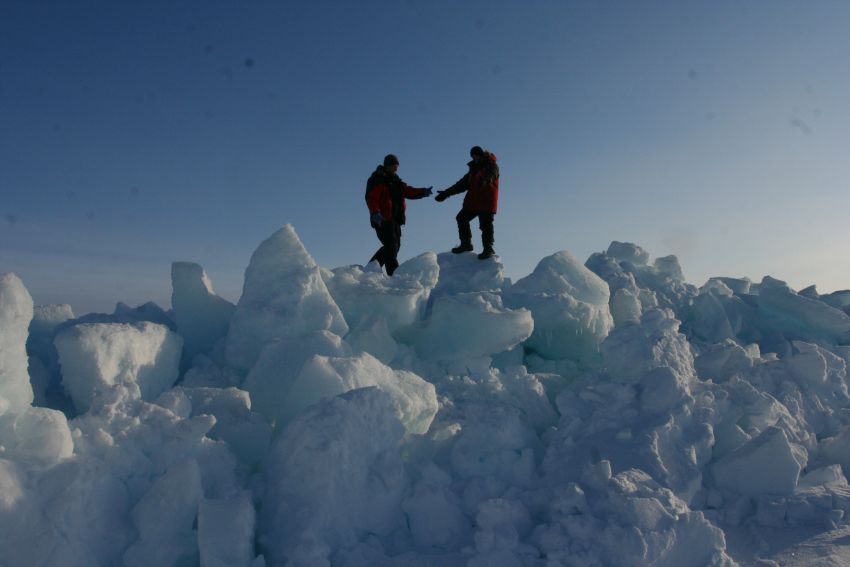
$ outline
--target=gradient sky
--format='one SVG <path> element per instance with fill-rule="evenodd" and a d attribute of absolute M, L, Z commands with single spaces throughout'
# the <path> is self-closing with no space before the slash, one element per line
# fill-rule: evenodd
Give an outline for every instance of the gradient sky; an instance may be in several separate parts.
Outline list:
<path fill-rule="evenodd" d="M 245 268 L 256 245 L 285 224 L 291 222 L 318 264 L 328 267 L 365 263 L 378 246 L 363 199 L 365 180 L 388 151 L 400 156 L 400 176 L 411 185 L 445 188 L 462 176 L 472 144 L 492 149 L 501 165 L 500 209 L 496 219 L 496 249 L 512 279 L 527 275 L 541 258 L 565 248 L 582 260 L 616 240 L 637 242 L 655 256 L 678 254 L 687 280 L 699 286 L 710 276 L 778 277 L 797 289 L 815 282 L 821 292 L 850 288 L 850 2 L 823 0 L 672 1 L 412 1 L 312 2 L 232 1 L 156 2 L 0 0 L 0 272 L 13 271 L 23 279 L 37 304 L 70 303 L 78 314 L 151 300 L 170 306 L 170 262 L 181 259 L 203 264 L 219 295 L 237 301 Z M 400 257 L 402 261 L 428 250 L 443 252 L 457 243 L 455 220 L 462 197 L 410 202 Z"/>

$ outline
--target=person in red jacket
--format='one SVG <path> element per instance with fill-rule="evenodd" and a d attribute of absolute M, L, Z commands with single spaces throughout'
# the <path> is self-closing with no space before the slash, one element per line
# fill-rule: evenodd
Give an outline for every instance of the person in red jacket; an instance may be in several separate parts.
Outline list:
<path fill-rule="evenodd" d="M 456 217 L 461 244 L 450 251 L 456 254 L 473 250 L 470 222 L 477 217 L 482 235 L 483 251 L 477 257 L 482 260 L 495 256 L 493 218 L 497 211 L 499 188 L 499 168 L 496 162 L 496 156 L 478 146 L 473 146 L 470 151 L 471 161 L 467 164 L 470 170 L 458 182 L 437 194 L 436 201 L 443 201 L 450 196 L 466 192 L 461 210 Z"/>
<path fill-rule="evenodd" d="M 369 261 L 376 260 L 382 267 L 386 267 L 387 273 L 390 277 L 398 266 L 397 255 L 400 249 L 401 227 L 406 221 L 406 199 L 418 199 L 432 195 L 432 187 L 424 188 L 414 188 L 403 182 L 396 173 L 399 166 L 399 161 L 396 155 L 390 154 L 384 158 L 383 164 L 378 166 L 368 180 L 365 196 L 370 215 L 370 221 L 382 245 Z"/>

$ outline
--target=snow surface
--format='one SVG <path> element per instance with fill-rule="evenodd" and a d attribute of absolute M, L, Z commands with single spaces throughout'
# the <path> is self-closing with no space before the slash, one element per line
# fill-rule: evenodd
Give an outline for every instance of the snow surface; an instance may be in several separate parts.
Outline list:
<path fill-rule="evenodd" d="M 178 369 L 183 342 L 181 337 L 164 326 L 149 322 L 141 322 L 133 324 L 111 323 L 85 323 L 68 327 L 57 334 L 54 340 L 59 356 L 63 383 L 76 408 L 82 413 L 88 410 L 97 395 L 116 384 L 129 385 L 139 390 L 136 396 L 150 401 L 172 385 L 178 379 Z"/>
<path fill-rule="evenodd" d="M 236 307 L 217 296 L 201 265 L 175 261 L 171 310 L 151 304 L 76 318 L 68 306 L 34 306 L 24 284 L 13 274 L 0 275 L 0 566 L 35 566 L 472 566 L 609 566 L 846 565 L 850 559 L 850 398 L 847 369 L 850 358 L 850 291 L 821 296 L 813 286 L 797 293 L 780 280 L 715 277 L 699 287 L 686 283 L 677 257 L 655 258 L 636 244 L 615 242 L 583 264 L 565 250 L 544 258 L 530 275 L 512 283 L 497 258 L 480 262 L 474 254 L 426 253 L 406 261 L 391 279 L 373 265 L 325 269 L 317 265 L 289 225 L 262 242 L 248 263 L 243 294 Z"/>

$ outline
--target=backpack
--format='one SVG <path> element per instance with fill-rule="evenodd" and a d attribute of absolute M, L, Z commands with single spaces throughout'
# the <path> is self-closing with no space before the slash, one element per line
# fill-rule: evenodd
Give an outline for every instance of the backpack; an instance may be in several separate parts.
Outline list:
<path fill-rule="evenodd" d="M 377 170 L 372 173 L 367 181 L 365 193 L 365 199 L 368 204 L 368 202 L 370 193 L 374 187 L 378 184 L 381 176 L 377 175 Z"/>

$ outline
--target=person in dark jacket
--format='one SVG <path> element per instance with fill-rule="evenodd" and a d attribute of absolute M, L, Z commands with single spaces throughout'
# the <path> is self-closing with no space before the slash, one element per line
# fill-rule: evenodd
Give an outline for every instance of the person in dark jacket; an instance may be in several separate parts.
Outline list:
<path fill-rule="evenodd" d="M 499 168 L 496 162 L 496 155 L 475 145 L 470 151 L 471 161 L 467 164 L 470 170 L 458 182 L 437 194 L 436 201 L 443 201 L 450 196 L 466 192 L 461 210 L 456 217 L 461 244 L 450 251 L 456 254 L 473 250 L 470 222 L 477 217 L 482 235 L 483 251 L 477 257 L 482 260 L 495 256 L 493 218 L 497 211 L 499 188 Z"/>
<path fill-rule="evenodd" d="M 406 223 L 406 199 L 418 199 L 432 195 L 432 187 L 424 188 L 414 188 L 403 182 L 396 173 L 399 166 L 399 160 L 395 155 L 389 154 L 384 159 L 383 164 L 378 166 L 367 182 L 365 199 L 370 213 L 370 221 L 382 245 L 369 261 L 376 261 L 387 270 L 387 274 L 391 276 L 398 266 L 397 255 L 400 249 L 401 227 Z"/>

